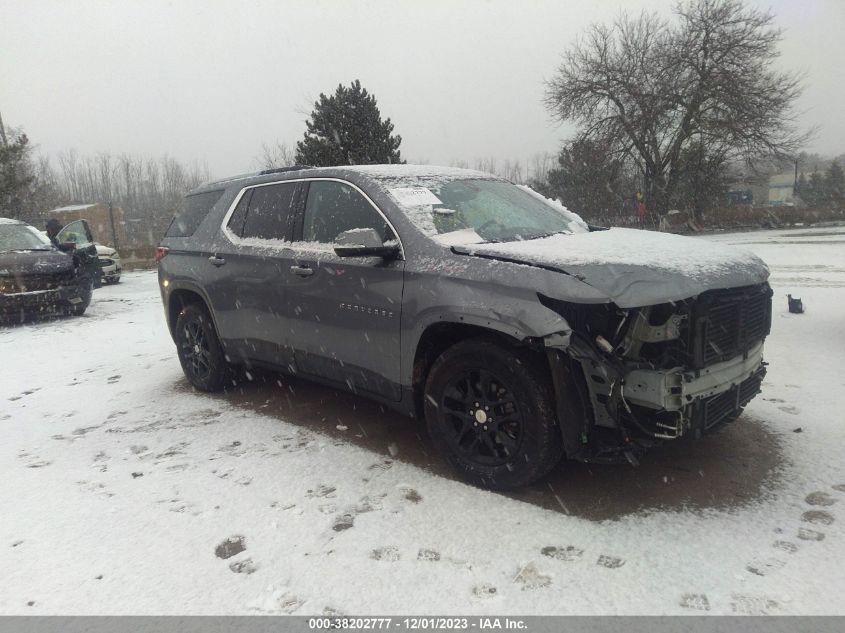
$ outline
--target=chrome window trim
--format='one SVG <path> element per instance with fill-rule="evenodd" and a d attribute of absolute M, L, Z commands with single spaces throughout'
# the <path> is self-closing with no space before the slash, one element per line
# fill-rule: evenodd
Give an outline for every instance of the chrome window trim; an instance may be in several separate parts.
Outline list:
<path fill-rule="evenodd" d="M 328 177 L 312 177 L 308 178 L 287 179 L 251 185 L 243 187 L 233 201 L 223 218 L 221 225 L 221 232 L 233 245 L 250 246 L 248 239 L 237 236 L 228 229 L 228 224 L 236 208 L 247 191 L 255 188 L 280 184 L 325 181 L 337 182 L 350 186 L 364 197 L 367 201 L 381 216 L 393 232 L 399 242 L 400 250 L 400 259 L 405 260 L 404 246 L 400 235 L 395 226 L 367 193 L 353 183 L 340 178 Z M 300 252 L 318 252 L 314 249 L 295 246 L 305 242 L 292 242 L 284 241 L 279 247 L 269 244 L 263 247 L 279 251 L 290 250 Z M 307 198 L 303 203 L 303 213 Z M 328 249 L 333 255 L 334 249 Z"/>

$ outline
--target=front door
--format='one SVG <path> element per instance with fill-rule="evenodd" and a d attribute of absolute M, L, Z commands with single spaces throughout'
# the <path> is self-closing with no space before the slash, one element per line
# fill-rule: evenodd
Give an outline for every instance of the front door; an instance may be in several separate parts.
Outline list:
<path fill-rule="evenodd" d="M 72 222 L 65 226 L 56 236 L 58 242 L 64 244 L 69 243 L 75 245 L 71 252 L 80 277 L 90 280 L 94 288 L 99 288 L 101 284 L 101 270 L 94 240 L 86 220 L 81 219 Z"/>
<path fill-rule="evenodd" d="M 353 392 L 364 391 L 396 401 L 400 400 L 400 332 L 404 263 L 402 259 L 386 260 L 380 257 L 339 258 L 333 251 L 334 240 L 343 231 L 359 228 L 375 228 L 385 240 L 397 239 L 383 215 L 357 188 L 337 180 L 311 180 L 304 189 L 305 206 L 295 228 L 291 265 L 287 271 L 288 319 L 297 371 L 343 383 Z"/>

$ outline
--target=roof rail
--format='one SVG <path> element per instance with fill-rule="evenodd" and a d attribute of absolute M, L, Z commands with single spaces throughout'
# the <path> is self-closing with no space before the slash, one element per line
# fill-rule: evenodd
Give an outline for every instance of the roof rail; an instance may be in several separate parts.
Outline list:
<path fill-rule="evenodd" d="M 304 169 L 313 168 L 313 166 L 309 165 L 296 165 L 292 166 L 276 168 L 261 170 L 257 175 L 264 175 L 287 172 L 292 171 L 296 171 Z"/>

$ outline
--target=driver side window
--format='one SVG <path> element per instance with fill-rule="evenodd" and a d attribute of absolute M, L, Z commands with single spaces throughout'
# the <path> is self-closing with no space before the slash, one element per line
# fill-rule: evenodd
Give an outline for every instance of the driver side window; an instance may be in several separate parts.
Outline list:
<path fill-rule="evenodd" d="M 68 242 L 76 244 L 77 248 L 91 244 L 94 241 L 87 223 L 83 220 L 77 220 L 70 223 L 61 230 L 57 235 L 57 240 L 62 243 Z"/>
<path fill-rule="evenodd" d="M 383 241 L 396 238 L 391 229 L 379 212 L 357 191 L 352 187 L 343 183 L 334 181 L 310 181 L 308 195 L 304 212 L 302 240 L 306 242 L 334 243 L 338 235 L 348 230 L 366 228 L 375 229 Z"/>

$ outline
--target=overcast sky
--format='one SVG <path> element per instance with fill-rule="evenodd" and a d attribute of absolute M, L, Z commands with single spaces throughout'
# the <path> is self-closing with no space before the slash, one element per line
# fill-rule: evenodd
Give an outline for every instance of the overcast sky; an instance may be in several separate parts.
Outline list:
<path fill-rule="evenodd" d="M 321 0 L 261 2 L 212 1 L 72 2 L 0 0 L 0 112 L 6 125 L 23 127 L 34 143 L 51 156 L 74 147 L 81 153 L 126 152 L 157 156 L 167 153 L 183 161 L 204 160 L 216 177 L 252 170 L 263 144 L 280 140 L 292 145 L 304 134 L 304 121 L 318 95 L 357 78 L 377 98 L 383 117 L 390 116 L 402 138 L 403 158 L 439 164 L 485 157 L 526 159 L 538 151 L 555 151 L 571 130 L 554 123 L 542 106 L 543 82 L 552 76 L 565 48 L 592 22 L 610 20 L 621 11 L 655 10 L 668 16 L 673 2 L 666 0 L 619 0 L 359 1 Z M 805 72 L 807 88 L 800 104 L 802 123 L 821 127 L 810 149 L 828 154 L 845 153 L 845 0 L 750 0 L 750 4 L 772 8 L 786 31 L 781 65 Z"/>

